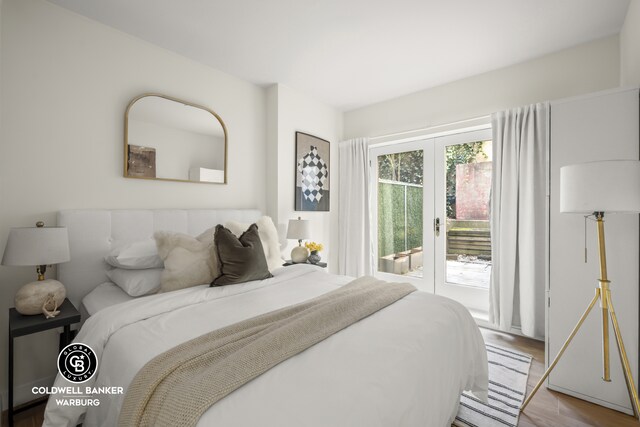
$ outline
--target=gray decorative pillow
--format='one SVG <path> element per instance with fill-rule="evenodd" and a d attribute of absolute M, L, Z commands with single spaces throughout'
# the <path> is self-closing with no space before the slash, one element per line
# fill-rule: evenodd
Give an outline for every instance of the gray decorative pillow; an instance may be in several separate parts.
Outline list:
<path fill-rule="evenodd" d="M 217 225 L 215 233 L 215 244 L 218 256 L 220 270 L 221 274 L 212 281 L 211 286 L 218 286 L 242 283 L 255 280 L 260 280 L 273 277 L 269 271 L 265 255 L 256 224 L 252 224 L 240 237 L 236 237 L 230 230 L 221 225 Z"/>
<path fill-rule="evenodd" d="M 267 216 L 264 216 L 259 219 L 256 222 L 267 262 L 270 272 L 272 272 L 276 269 L 282 267 L 284 261 L 280 252 L 280 245 L 277 228 L 275 226 L 271 218 Z M 249 227 L 250 223 L 242 223 L 235 221 L 229 221 L 225 224 L 225 227 L 232 231 L 236 236 L 240 236 Z"/>

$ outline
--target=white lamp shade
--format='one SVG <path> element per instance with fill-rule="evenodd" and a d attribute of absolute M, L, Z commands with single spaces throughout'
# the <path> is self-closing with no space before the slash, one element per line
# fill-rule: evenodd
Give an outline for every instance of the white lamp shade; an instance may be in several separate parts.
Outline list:
<path fill-rule="evenodd" d="M 12 228 L 7 241 L 2 261 L 2 265 L 25 266 L 31 266 L 55 264 L 66 262 L 70 260 L 68 233 L 66 227 L 26 227 L 22 228 Z"/>
<path fill-rule="evenodd" d="M 561 167 L 560 173 L 560 211 L 570 213 L 591 213 L 595 212 L 616 213 L 640 213 L 640 161 L 634 160 L 611 160 L 585 163 Z"/>
<path fill-rule="evenodd" d="M 310 233 L 311 229 L 309 220 L 296 219 L 294 220 L 289 220 L 288 227 L 287 235 L 287 239 L 301 240 L 310 238 Z"/>

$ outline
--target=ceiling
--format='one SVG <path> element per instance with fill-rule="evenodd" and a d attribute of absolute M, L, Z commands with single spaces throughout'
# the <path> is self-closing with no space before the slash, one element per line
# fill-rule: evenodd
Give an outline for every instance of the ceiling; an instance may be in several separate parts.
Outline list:
<path fill-rule="evenodd" d="M 54 3 L 182 55 L 259 85 L 282 83 L 341 110 L 348 110 L 507 66 L 619 32 L 624 22 L 629 0 L 298 0 L 48 0 Z"/>

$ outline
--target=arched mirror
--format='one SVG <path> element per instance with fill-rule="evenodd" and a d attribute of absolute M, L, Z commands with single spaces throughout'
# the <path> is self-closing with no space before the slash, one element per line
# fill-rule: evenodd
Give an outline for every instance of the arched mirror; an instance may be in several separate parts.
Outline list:
<path fill-rule="evenodd" d="M 133 99 L 125 110 L 124 176 L 132 178 L 211 183 L 227 183 L 227 178 L 227 131 L 223 121 L 217 114 L 208 108 L 160 94 L 144 94 Z"/>

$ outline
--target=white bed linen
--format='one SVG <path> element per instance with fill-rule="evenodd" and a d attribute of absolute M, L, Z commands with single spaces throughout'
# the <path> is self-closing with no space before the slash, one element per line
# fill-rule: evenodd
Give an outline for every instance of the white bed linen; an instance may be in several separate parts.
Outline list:
<path fill-rule="evenodd" d="M 211 407 L 200 419 L 198 426 L 447 426 L 455 416 L 461 391 L 470 389 L 482 398 L 487 392 L 487 362 L 483 339 L 469 312 L 456 301 L 421 292 L 415 292 L 280 364 L 232 393 Z M 315 267 L 300 265 L 277 270 L 272 279 L 216 288 L 201 286 L 139 299 L 102 309 L 86 322 L 75 341 L 90 345 L 100 359 L 99 374 L 81 386 L 121 386 L 127 388 L 137 372 L 153 357 L 183 342 L 215 329 L 323 294 L 349 282 L 349 277 L 331 275 Z M 88 409 L 84 426 L 115 426 L 124 396 L 102 397 L 100 406 Z M 45 415 L 45 426 L 74 425 L 86 408 L 59 407 L 50 398 Z M 55 386 L 71 385 L 58 375 Z"/>
<path fill-rule="evenodd" d="M 135 298 L 129 295 L 117 285 L 111 282 L 106 282 L 99 285 L 82 299 L 82 304 L 87 314 L 91 316 L 103 309 L 119 303 L 126 302 L 134 299 Z"/>

